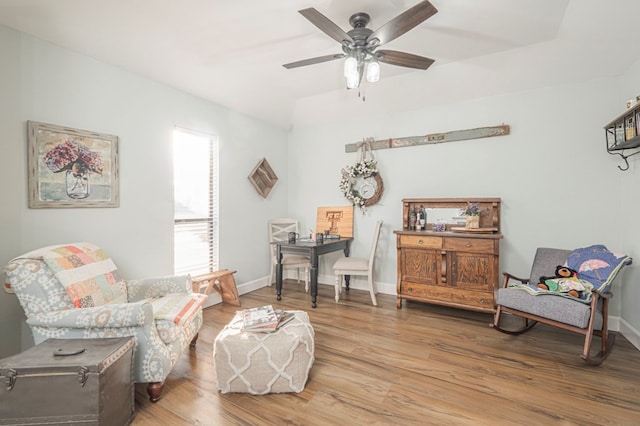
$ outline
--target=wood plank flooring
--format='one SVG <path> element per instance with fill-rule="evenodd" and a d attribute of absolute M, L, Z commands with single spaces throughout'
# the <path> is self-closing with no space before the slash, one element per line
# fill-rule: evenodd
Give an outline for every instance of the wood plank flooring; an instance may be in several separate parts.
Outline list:
<path fill-rule="evenodd" d="M 167 380 L 162 399 L 155 404 L 149 403 L 144 385 L 136 385 L 136 425 L 489 425 L 640 425 L 640 352 L 622 336 L 618 334 L 612 354 L 600 367 L 587 366 L 579 357 L 583 340 L 579 335 L 539 324 L 527 334 L 516 336 L 505 335 L 489 327 L 491 315 L 410 302 L 398 311 L 395 296 L 378 295 L 378 307 L 372 307 L 368 291 L 352 290 L 336 305 L 332 286 L 319 284 L 318 308 L 312 309 L 304 285 L 285 280 L 282 301 L 276 302 L 275 287 L 264 288 L 240 297 L 243 309 L 270 304 L 283 309 L 300 309 L 308 312 L 315 331 L 315 360 L 305 390 L 300 393 L 254 396 L 246 394 L 221 394 L 217 391 L 212 352 L 215 337 L 236 312 L 236 307 L 222 303 L 204 310 L 204 322 L 196 349 L 184 354 Z"/>

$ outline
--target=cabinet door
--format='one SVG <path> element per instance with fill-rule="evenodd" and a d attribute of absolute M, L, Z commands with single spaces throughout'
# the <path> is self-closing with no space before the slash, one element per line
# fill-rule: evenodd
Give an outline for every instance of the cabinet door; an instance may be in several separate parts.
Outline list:
<path fill-rule="evenodd" d="M 409 282 L 414 283 L 434 285 L 438 284 L 438 255 L 439 251 L 426 249 L 403 248 L 401 251 L 401 270 L 402 275 L 401 279 L 403 283 Z"/>
<path fill-rule="evenodd" d="M 495 285 L 496 274 L 495 267 L 495 256 L 486 254 L 462 252 L 448 252 L 449 261 L 449 281 L 451 286 L 461 289 L 483 290 L 492 292 Z"/>

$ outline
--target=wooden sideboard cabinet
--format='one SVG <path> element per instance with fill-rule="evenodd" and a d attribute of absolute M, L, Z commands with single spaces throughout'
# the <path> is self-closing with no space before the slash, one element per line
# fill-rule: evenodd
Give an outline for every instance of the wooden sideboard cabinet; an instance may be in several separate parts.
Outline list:
<path fill-rule="evenodd" d="M 398 277 L 397 284 L 397 307 L 401 308 L 403 299 L 436 304 L 489 313 L 495 313 L 494 294 L 499 284 L 499 242 L 502 237 L 500 230 L 500 198 L 448 198 L 446 199 L 403 199 L 403 229 L 395 231 L 397 242 Z M 464 224 L 465 218 L 458 214 L 470 202 L 478 202 L 482 210 L 479 230 L 467 230 Z M 411 223 L 409 216 L 414 208 L 427 211 L 426 229 L 418 231 L 409 229 Z M 446 228 L 442 231 L 435 231 L 433 226 L 436 222 Z"/>

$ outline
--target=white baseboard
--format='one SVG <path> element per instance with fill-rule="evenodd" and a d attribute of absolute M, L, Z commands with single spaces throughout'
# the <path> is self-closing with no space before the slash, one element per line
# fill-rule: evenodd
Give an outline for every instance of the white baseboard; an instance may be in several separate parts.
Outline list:
<path fill-rule="evenodd" d="M 609 316 L 608 321 L 608 329 L 611 331 L 619 332 L 620 330 L 620 324 L 621 318 L 617 316 Z"/>
<path fill-rule="evenodd" d="M 632 344 L 638 349 L 640 350 L 640 332 L 623 319 L 619 319 L 619 332 Z"/>

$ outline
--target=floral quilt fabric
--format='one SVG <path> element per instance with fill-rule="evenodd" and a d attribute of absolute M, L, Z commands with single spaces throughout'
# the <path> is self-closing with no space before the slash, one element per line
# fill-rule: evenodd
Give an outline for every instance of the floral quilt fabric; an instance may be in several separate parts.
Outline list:
<path fill-rule="evenodd" d="M 120 279 L 116 266 L 106 252 L 100 248 L 90 243 L 77 243 L 72 245 L 57 246 L 42 252 L 42 259 L 52 271 L 71 299 L 76 308 L 82 308 L 100 306 L 109 303 L 127 303 L 126 283 Z"/>
<path fill-rule="evenodd" d="M 207 295 L 195 293 L 177 293 L 173 294 L 169 294 L 150 301 L 153 307 L 154 317 L 155 320 L 168 320 L 182 326 L 192 319 L 201 309 L 202 304 L 207 300 Z"/>

